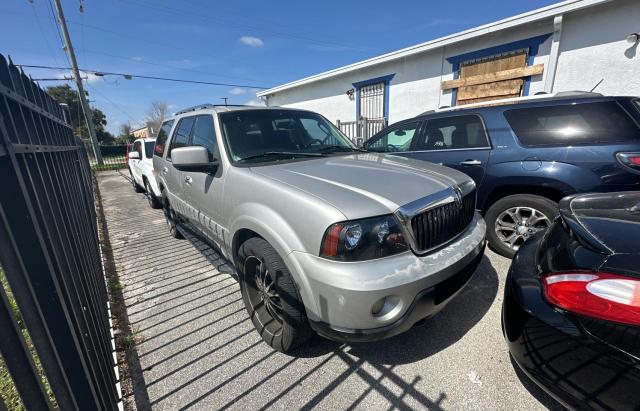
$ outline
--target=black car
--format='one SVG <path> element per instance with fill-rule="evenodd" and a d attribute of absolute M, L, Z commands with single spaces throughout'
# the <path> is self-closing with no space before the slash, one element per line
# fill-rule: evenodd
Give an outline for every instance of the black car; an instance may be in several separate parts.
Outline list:
<path fill-rule="evenodd" d="M 499 253 L 511 258 L 522 244 L 534 234 L 547 228 L 552 224 L 558 201 L 568 195 L 591 192 L 640 191 L 640 98 L 605 96 L 590 93 L 560 93 L 553 96 L 539 96 L 506 102 L 492 102 L 432 111 L 387 127 L 366 142 L 363 147 L 371 151 L 391 152 L 398 155 L 441 164 L 457 169 L 473 178 L 477 186 L 477 207 L 483 215 L 487 224 L 487 238 L 492 248 Z"/>
<path fill-rule="evenodd" d="M 640 410 L 640 192 L 620 193 L 575 195 L 564 199 L 559 204 L 560 214 L 549 230 L 540 233 L 524 244 L 514 258 L 506 282 L 502 317 L 503 329 L 512 357 L 525 373 L 546 391 L 570 409 Z"/>

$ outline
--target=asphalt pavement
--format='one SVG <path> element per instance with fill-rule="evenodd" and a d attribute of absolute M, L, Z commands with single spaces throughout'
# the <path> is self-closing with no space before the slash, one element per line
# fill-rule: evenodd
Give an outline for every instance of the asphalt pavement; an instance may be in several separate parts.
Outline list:
<path fill-rule="evenodd" d="M 117 271 L 122 284 L 127 312 L 138 342 L 136 347 L 146 389 L 139 389 L 135 398 L 139 409 L 175 410 L 180 409 L 345 409 L 516 409 L 536 410 L 558 407 L 551 399 L 514 369 L 501 333 L 500 316 L 504 282 L 510 261 L 488 250 L 470 283 L 444 310 L 424 324 L 394 338 L 374 343 L 340 344 L 316 337 L 293 355 L 278 354 L 261 341 L 245 311 L 233 270 L 216 252 L 194 237 L 179 240 L 169 237 L 162 211 L 149 208 L 144 194 L 135 193 L 126 177 L 114 170 L 97 174 Z"/>

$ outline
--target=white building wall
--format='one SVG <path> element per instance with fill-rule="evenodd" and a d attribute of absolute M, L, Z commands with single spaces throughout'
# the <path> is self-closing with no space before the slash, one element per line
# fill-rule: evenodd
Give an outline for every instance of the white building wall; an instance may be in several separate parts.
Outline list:
<path fill-rule="evenodd" d="M 640 0 L 617 0 L 606 5 L 572 13 L 564 16 L 557 72 L 553 91 L 590 90 L 602 79 L 604 79 L 595 91 L 608 95 L 633 95 L 640 96 L 640 50 L 638 44 L 631 46 L 625 40 L 630 33 L 640 32 Z"/>
<path fill-rule="evenodd" d="M 441 91 L 440 85 L 441 81 L 453 79 L 452 65 L 447 62 L 446 58 L 505 44 L 553 32 L 553 18 L 508 30 L 504 30 L 428 52 L 381 64 L 279 92 L 269 97 L 269 105 L 302 108 L 318 112 L 332 121 L 352 121 L 356 119 L 356 100 L 348 98 L 346 91 L 352 88 L 353 83 L 391 74 L 396 74 L 390 82 L 389 95 L 389 122 L 393 123 L 439 107 L 452 105 L 451 90 Z M 589 90 L 601 79 L 606 79 L 596 91 L 606 94 L 627 94 L 640 95 L 640 51 L 637 46 L 630 48 L 625 39 L 629 33 L 640 31 L 640 0 L 618 0 L 569 14 L 564 16 L 554 91 Z M 532 64 L 545 64 L 545 72 L 541 75 L 532 77 L 529 87 L 529 95 L 544 91 L 545 76 L 549 74 L 547 67 L 552 40 L 552 35 L 540 46 Z"/>

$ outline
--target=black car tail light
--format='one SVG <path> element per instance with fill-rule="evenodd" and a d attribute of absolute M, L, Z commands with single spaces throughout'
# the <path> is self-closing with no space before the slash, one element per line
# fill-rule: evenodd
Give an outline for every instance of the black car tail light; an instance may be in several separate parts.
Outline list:
<path fill-rule="evenodd" d="M 614 274 L 584 271 L 568 271 L 545 275 L 542 279 L 545 297 L 551 304 L 571 312 L 587 316 L 615 322 L 640 326 L 640 279 L 627 277 Z"/>
<path fill-rule="evenodd" d="M 640 171 L 640 153 L 618 153 L 616 156 L 619 162 L 628 167 L 636 171 Z"/>

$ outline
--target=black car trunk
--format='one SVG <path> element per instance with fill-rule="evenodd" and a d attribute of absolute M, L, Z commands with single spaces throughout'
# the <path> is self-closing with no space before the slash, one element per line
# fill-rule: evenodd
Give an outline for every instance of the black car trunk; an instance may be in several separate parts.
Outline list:
<path fill-rule="evenodd" d="M 587 194 L 569 197 L 560 202 L 560 217 L 546 235 L 537 255 L 537 264 L 541 273 L 552 273 L 562 271 L 581 270 L 602 272 L 640 278 L 640 192 L 612 194 Z M 640 328 L 604 320 L 577 315 L 573 315 L 583 328 L 597 339 L 640 359 Z"/>

